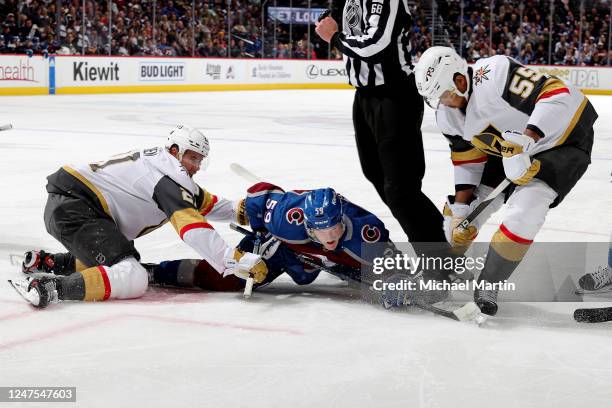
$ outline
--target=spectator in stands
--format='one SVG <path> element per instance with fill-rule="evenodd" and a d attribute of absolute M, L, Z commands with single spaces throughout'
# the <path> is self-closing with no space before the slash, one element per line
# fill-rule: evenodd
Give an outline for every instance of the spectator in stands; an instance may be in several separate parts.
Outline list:
<path fill-rule="evenodd" d="M 64 51 L 80 54 L 83 45 L 87 54 L 109 53 L 127 55 L 156 55 L 177 56 L 194 55 L 210 57 L 227 56 L 227 31 L 228 14 L 225 0 L 203 0 L 199 2 L 192 17 L 191 0 L 158 0 L 154 3 L 150 0 L 116 0 L 111 3 L 112 11 L 111 32 L 109 33 L 109 2 L 105 0 L 86 0 L 85 35 L 81 35 L 83 21 L 82 0 L 61 0 L 59 22 L 56 18 L 56 0 L 0 0 L 0 35 L 4 35 L 4 46 L 0 48 L 1 53 L 29 50 L 39 54 L 44 51 L 52 53 L 63 47 Z M 455 47 L 459 48 L 460 24 L 463 24 L 463 54 L 469 61 L 495 54 L 504 54 L 533 63 L 549 63 L 548 49 L 550 0 L 498 0 L 492 13 L 488 8 L 489 2 L 465 0 L 464 20 L 460 21 L 460 0 L 437 0 L 438 14 L 444 21 L 444 28 Z M 551 64 L 606 65 L 608 61 L 608 33 L 610 21 L 610 0 L 588 0 L 582 24 L 582 43 L 578 44 L 580 37 L 579 1 L 560 0 L 555 1 Z M 261 0 L 232 0 L 229 14 L 232 24 L 232 57 L 261 56 Z M 283 58 L 328 58 L 328 47 L 313 40 L 310 57 L 305 33 L 308 26 L 293 24 L 290 43 L 288 26 L 277 22 L 275 36 L 273 19 L 265 19 L 266 41 L 265 56 Z M 412 53 L 417 56 L 433 44 L 429 12 L 431 0 L 413 0 L 418 8 L 413 12 Z M 328 0 L 311 0 L 312 7 L 328 7 Z M 293 0 L 293 7 L 307 7 L 307 1 Z M 492 47 L 490 41 L 489 25 L 492 16 L 493 20 Z M 333 48 L 329 54 L 333 58 L 341 57 Z M 192 41 L 191 18 L 195 18 L 194 31 Z M 440 45 L 440 38 L 436 35 L 436 45 Z M 520 13 L 519 4 L 525 5 Z M 14 36 L 19 36 L 18 46 Z"/>

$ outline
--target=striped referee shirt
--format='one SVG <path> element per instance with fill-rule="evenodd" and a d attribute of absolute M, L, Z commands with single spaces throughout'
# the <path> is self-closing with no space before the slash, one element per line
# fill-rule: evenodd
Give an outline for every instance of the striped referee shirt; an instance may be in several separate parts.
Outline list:
<path fill-rule="evenodd" d="M 397 84 L 405 80 L 412 72 L 409 41 L 411 22 L 411 15 L 405 0 L 346 0 L 342 14 L 342 29 L 332 37 L 331 44 L 343 53 L 350 84 L 356 87 L 373 87 L 385 84 L 390 85 Z"/>

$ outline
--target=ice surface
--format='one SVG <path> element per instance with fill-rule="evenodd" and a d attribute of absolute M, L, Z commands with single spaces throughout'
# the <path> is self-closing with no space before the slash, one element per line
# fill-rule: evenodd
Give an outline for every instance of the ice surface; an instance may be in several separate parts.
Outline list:
<path fill-rule="evenodd" d="M 15 129 L 0 133 L 0 386 L 77 386 L 77 405 L 88 407 L 153 406 L 248 406 L 295 407 L 329 406 L 452 407 L 609 407 L 612 395 L 612 323 L 596 325 L 576 324 L 570 316 L 577 303 L 502 303 L 499 315 L 480 328 L 417 311 L 388 312 L 356 301 L 336 279 L 324 276 L 308 287 L 297 287 L 283 279 L 245 303 L 239 295 L 152 287 L 141 300 L 61 304 L 41 311 L 30 309 L 4 281 L 20 277 L 19 267 L 10 264 L 9 256 L 34 247 L 57 251 L 62 247 L 46 234 L 42 218 L 45 199 L 45 177 L 63 164 L 95 161 L 123 151 L 160 144 L 161 138 L 174 123 L 186 122 L 205 131 L 212 143 L 212 161 L 209 170 L 195 179 L 212 192 L 232 198 L 241 197 L 249 184 L 229 171 L 230 162 L 239 162 L 261 177 L 289 188 L 310 188 L 330 185 L 384 220 L 396 241 L 405 239 L 400 228 L 361 173 L 354 144 L 351 119 L 352 91 L 264 91 L 256 92 L 28 97 L 2 97 L 0 124 L 12 122 Z M 607 242 L 612 227 L 612 115 L 612 97 L 591 96 L 599 115 L 591 167 L 560 207 L 551 211 L 537 241 Z M 452 188 L 452 172 L 445 140 L 436 130 L 432 111 L 427 109 L 423 127 L 428 169 L 424 183 L 425 192 L 440 205 Z M 179 238 L 168 225 L 137 241 L 137 247 L 147 262 L 196 256 Z M 497 215 L 483 228 L 478 240 L 488 241 L 502 216 Z M 215 225 L 228 241 L 236 243 L 240 236 L 223 225 Z"/>

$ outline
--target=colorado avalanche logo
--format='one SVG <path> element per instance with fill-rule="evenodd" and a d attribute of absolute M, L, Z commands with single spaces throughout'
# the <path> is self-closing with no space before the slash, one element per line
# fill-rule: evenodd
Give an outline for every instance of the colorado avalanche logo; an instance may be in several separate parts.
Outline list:
<path fill-rule="evenodd" d="M 304 220 L 304 214 L 303 209 L 299 208 L 293 208 L 288 211 L 287 210 L 286 217 L 287 221 L 291 224 L 296 223 L 294 224 L 299 225 L 303 224 Z"/>
<path fill-rule="evenodd" d="M 344 11 L 345 15 L 345 20 L 348 26 L 352 29 L 358 27 L 361 21 L 362 17 L 362 11 L 361 6 L 359 2 L 354 0 L 349 0 L 346 4 Z"/>
<path fill-rule="evenodd" d="M 379 241 L 379 240 L 381 236 L 381 232 L 379 228 L 375 226 L 366 225 L 362 227 L 361 232 L 361 236 L 364 242 L 373 243 Z"/>

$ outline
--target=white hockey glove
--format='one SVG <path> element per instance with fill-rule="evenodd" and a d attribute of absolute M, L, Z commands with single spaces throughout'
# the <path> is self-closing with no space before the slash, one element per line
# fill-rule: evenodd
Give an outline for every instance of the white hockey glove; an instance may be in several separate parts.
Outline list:
<path fill-rule="evenodd" d="M 243 279 L 247 279 L 251 273 L 255 282 L 260 283 L 264 280 L 268 272 L 267 266 L 261 256 L 249 252 L 245 252 L 238 248 L 228 248 L 225 253 L 224 259 L 225 265 L 227 269 L 225 275 L 229 273 L 233 274 Z"/>
<path fill-rule="evenodd" d="M 530 137 L 525 135 L 520 132 L 512 131 L 505 131 L 502 135 L 501 148 L 502 160 L 505 174 L 507 178 L 517 185 L 523 185 L 527 183 L 539 172 L 541 164 L 539 160 L 531 160 L 529 153 L 533 150 L 536 142 Z"/>
<path fill-rule="evenodd" d="M 469 246 L 476 237 L 478 233 L 477 226 L 471 225 L 466 228 L 458 227 L 461 222 L 475 209 L 479 202 L 477 198 L 469 204 L 459 203 L 454 203 L 454 196 L 448 196 L 443 212 L 444 218 L 444 230 L 446 238 L 453 247 L 464 247 Z"/>

